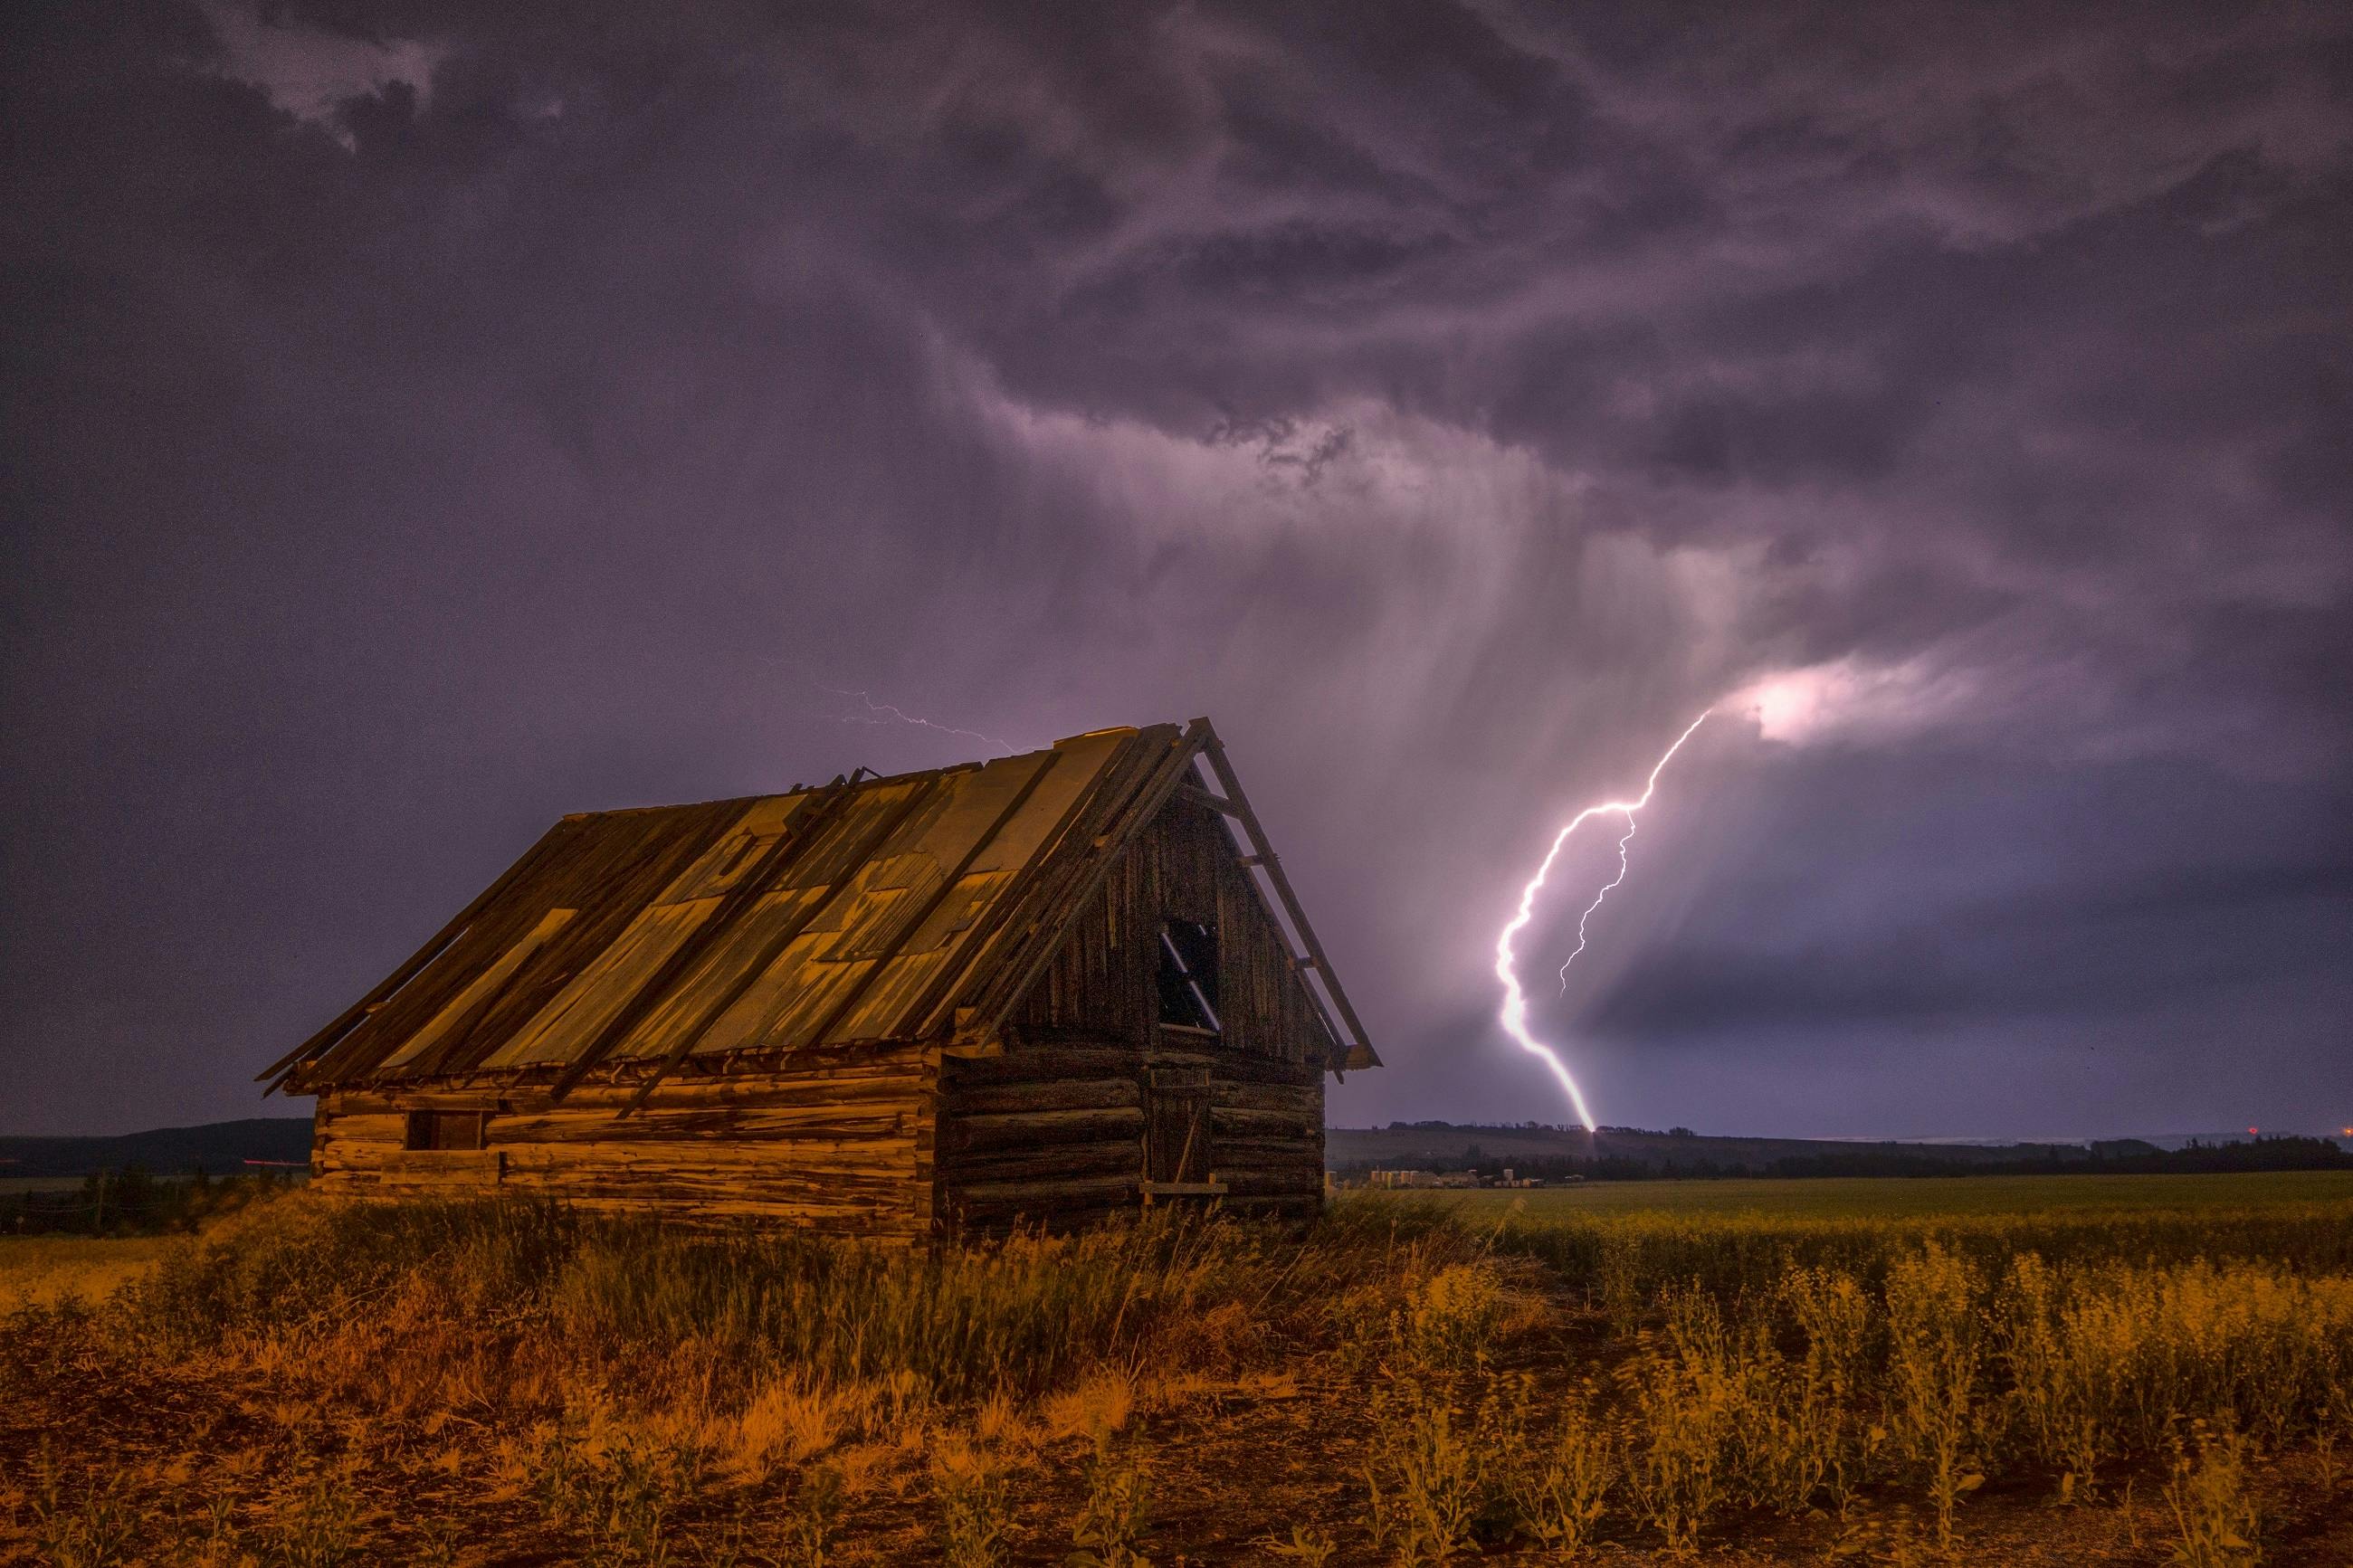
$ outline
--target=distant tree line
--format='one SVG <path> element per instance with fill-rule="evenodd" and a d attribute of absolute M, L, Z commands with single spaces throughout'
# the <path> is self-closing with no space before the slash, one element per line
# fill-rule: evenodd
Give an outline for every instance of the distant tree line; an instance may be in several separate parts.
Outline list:
<path fill-rule="evenodd" d="M 104 1236 L 193 1231 L 202 1220 L 243 1206 L 259 1192 L 286 1184 L 290 1178 L 275 1172 L 213 1178 L 200 1168 L 188 1176 L 159 1178 L 137 1165 L 90 1173 L 78 1188 L 63 1187 L 0 1194 L 0 1235 L 65 1234 Z"/>
<path fill-rule="evenodd" d="M 1787 1157 L 1772 1161 L 1770 1173 L 1778 1176 L 2090 1173 L 2141 1174 L 2353 1169 L 2353 1156 L 2327 1139 L 2279 1135 L 2243 1142 L 2208 1144 L 2195 1141 L 2181 1149 L 2169 1152 L 2143 1146 L 2145 1152 L 2110 1152 L 2096 1146 L 2071 1158 L 2054 1150 L 2042 1157 L 2003 1161 L 1947 1161 L 1902 1155 L 1873 1154 Z"/>
<path fill-rule="evenodd" d="M 1519 1176 L 1552 1180 L 1577 1177 L 1589 1181 L 1770 1177 L 1900 1177 L 2072 1173 L 2141 1174 L 2353 1169 L 2353 1155 L 2326 1138 L 2284 1135 L 2222 1143 L 2192 1142 L 2171 1152 L 2132 1139 L 2077 1150 L 2052 1148 L 2036 1155 L 2010 1160 L 1941 1158 L 1932 1153 L 1873 1150 L 1746 1161 L 1663 1154 L 1609 1154 L 1596 1158 L 1542 1154 L 1489 1155 L 1475 1142 L 1443 1168 L 1498 1176 L 1507 1168 Z M 1370 1162 L 1351 1162 L 1349 1170 L 1369 1168 Z"/>

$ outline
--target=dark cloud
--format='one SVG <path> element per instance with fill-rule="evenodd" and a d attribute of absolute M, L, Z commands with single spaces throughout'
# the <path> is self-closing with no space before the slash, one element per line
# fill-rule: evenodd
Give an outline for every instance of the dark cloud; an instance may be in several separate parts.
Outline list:
<path fill-rule="evenodd" d="M 1492 937 L 1559 817 L 1630 784 L 1700 708 L 1768 680 L 1765 722 L 1713 721 L 1636 843 L 1639 867 L 1543 1027 L 1578 1041 L 1608 1119 L 1788 1131 L 2034 1131 L 2061 1084 L 2086 1130 L 2343 1120 L 2353 732 L 2347 711 L 2353 33 L 2334 7 L 1684 7 L 1351 6 L 492 8 L 394 4 L 22 10 L 5 24 L 0 701 L 6 928 L 0 999 L 12 1130 L 103 1129 L 237 1111 L 243 1077 L 377 975 L 557 813 L 951 760 L 957 738 L 845 721 L 840 689 L 1024 742 L 1121 721 L 1217 714 L 1394 1064 L 1341 1090 L 1339 1116 L 1525 1114 L 1546 1081 L 1492 1033 Z M 1524 948 L 1540 978 L 1582 902 L 1564 893 Z"/>

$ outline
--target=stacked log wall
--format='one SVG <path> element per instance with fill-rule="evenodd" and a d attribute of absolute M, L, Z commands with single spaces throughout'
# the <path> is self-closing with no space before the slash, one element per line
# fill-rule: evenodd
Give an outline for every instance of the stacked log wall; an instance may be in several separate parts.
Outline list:
<path fill-rule="evenodd" d="M 1288 945 L 1218 811 L 1179 797 L 1114 864 L 1037 985 L 1011 1018 L 1003 1057 L 944 1064 L 939 1111 L 939 1205 L 952 1222 L 975 1230 L 998 1230 L 1019 1221 L 1077 1222 L 1139 1203 L 1144 1184 L 1145 1101 L 1155 1068 L 1206 1070 L 1209 1085 L 1212 1173 L 1229 1207 L 1308 1215 L 1321 1206 L 1324 1175 L 1324 1068 L 1331 1041 Z M 1156 977 L 1163 921 L 1197 921 L 1219 932 L 1220 1034 L 1162 1026 Z"/>
<path fill-rule="evenodd" d="M 501 1193 L 561 1199 L 590 1211 L 654 1213 L 702 1223 L 786 1222 L 831 1233 L 913 1239 L 931 1234 L 934 1217 L 932 1109 L 937 1080 L 937 1057 L 910 1045 L 828 1053 L 820 1064 L 663 1080 L 644 1106 L 620 1118 L 638 1090 L 633 1082 L 583 1082 L 560 1104 L 551 1104 L 544 1086 L 330 1090 L 320 1097 L 313 1135 L 313 1187 L 322 1193 L 380 1198 L 450 1197 Z M 408 1110 L 489 1110 L 480 1151 L 412 1151 L 403 1147 Z"/>
<path fill-rule="evenodd" d="M 937 1156 L 942 1210 L 951 1226 L 970 1232 L 1000 1231 L 1028 1221 L 1064 1226 L 1135 1205 L 1143 1197 L 1145 1100 L 1155 1069 L 1190 1068 L 1206 1072 L 1208 1085 L 1212 1177 L 1227 1190 L 1219 1201 L 1235 1209 L 1306 1216 L 1321 1207 L 1324 1175 L 1324 1083 L 1320 1069 L 1171 1042 L 1138 1051 L 1123 1039 L 1105 1037 L 1011 1047 L 1003 1056 L 943 1064 Z"/>

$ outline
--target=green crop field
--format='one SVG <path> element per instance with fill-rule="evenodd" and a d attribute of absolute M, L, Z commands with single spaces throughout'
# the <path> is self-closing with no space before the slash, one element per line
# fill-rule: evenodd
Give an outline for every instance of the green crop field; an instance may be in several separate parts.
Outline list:
<path fill-rule="evenodd" d="M 1910 1178 L 1844 1178 L 1702 1180 L 1591 1183 L 1568 1188 L 1430 1194 L 1427 1201 L 1461 1204 L 1468 1216 L 1506 1211 L 1516 1205 L 1533 1220 L 1550 1215 L 1660 1211 L 1684 1214 L 1760 1214 L 1815 1217 L 1885 1217 L 2224 1207 L 2353 1197 L 2353 1171 L 2206 1174 L 2118 1175 L 2003 1175 Z"/>

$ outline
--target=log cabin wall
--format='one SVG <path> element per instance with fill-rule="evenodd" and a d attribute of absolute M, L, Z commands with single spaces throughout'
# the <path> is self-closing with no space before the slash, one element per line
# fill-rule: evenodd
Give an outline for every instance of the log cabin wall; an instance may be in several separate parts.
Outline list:
<path fill-rule="evenodd" d="M 953 1224 L 985 1231 L 1023 1220 L 1081 1221 L 1137 1202 L 1147 1173 L 1147 1130 L 1166 1096 L 1200 1097 L 1208 1142 L 1206 1167 L 1233 1207 L 1306 1215 L 1320 1207 L 1324 1168 L 1324 1072 L 1331 1040 L 1292 962 L 1290 950 L 1216 810 L 1178 798 L 1118 860 L 1037 985 L 1009 1019 L 1003 1056 L 944 1063 L 939 1106 L 939 1209 Z M 1161 1025 L 1157 980 L 1161 923 L 1170 918 L 1201 922 L 1218 933 L 1219 1034 Z"/>
<path fill-rule="evenodd" d="M 960 1228 L 996 1231 L 1025 1219 L 1071 1225 L 1137 1204 L 1220 1197 L 1234 1208 L 1309 1215 L 1322 1204 L 1324 1077 L 1334 1046 L 1285 937 L 1219 811 L 1178 795 L 1110 858 L 1046 966 L 992 1037 L 788 1044 L 753 1053 L 689 1054 L 660 1065 L 615 1057 L 577 1067 L 585 1075 L 559 1104 L 550 1089 L 566 1058 L 496 1065 L 498 1030 L 412 1076 L 384 1075 L 378 1046 L 340 1046 L 332 1025 L 317 1049 L 358 1051 L 351 1082 L 319 1082 L 312 1168 L 319 1190 L 358 1197 L 459 1196 L 492 1191 L 561 1199 L 591 1210 L 655 1212 L 702 1223 L 786 1222 L 838 1234 L 916 1240 Z M 1195 922 L 1216 933 L 1216 1030 L 1164 1024 L 1158 971 L 1164 921 Z M 743 814 L 681 808 L 705 839 Z M 469 980 L 501 1007 L 512 989 L 491 967 Z M 535 884 L 508 900 L 544 925 L 543 891 Z M 551 970 L 542 991 L 588 961 L 575 953 Z M 560 913 L 602 906 L 586 884 Z M 502 904 L 480 920 L 506 942 Z M 649 1079 L 657 1083 L 644 1105 L 620 1117 Z M 621 904 L 656 896 L 630 881 Z M 398 974 L 386 995 L 410 1006 Z"/>
<path fill-rule="evenodd" d="M 1226 1188 L 1222 1202 L 1235 1209 L 1305 1217 L 1321 1208 L 1324 1168 L 1323 1080 L 1321 1069 L 1174 1045 L 1140 1051 L 1124 1039 L 1065 1039 L 1010 1047 L 1000 1057 L 943 1063 L 938 1163 L 942 1214 L 953 1229 L 986 1233 L 1031 1220 L 1063 1226 L 1098 1218 L 1138 1203 L 1145 1173 L 1147 1110 L 1155 1079 L 1198 1072 L 1207 1082 L 1208 1143 L 1204 1171 Z"/>
<path fill-rule="evenodd" d="M 458 1197 L 494 1192 L 554 1198 L 604 1212 L 646 1211 L 703 1223 L 780 1220 L 837 1234 L 916 1239 L 934 1229 L 931 1116 L 937 1079 L 936 1057 L 912 1044 L 836 1049 L 762 1070 L 665 1079 L 629 1117 L 616 1116 L 638 1091 L 632 1082 L 585 1082 L 554 1106 L 545 1085 L 331 1089 L 320 1094 L 313 1131 L 313 1187 L 322 1192 L 359 1197 Z M 408 1149 L 409 1112 L 486 1112 L 480 1149 Z"/>

